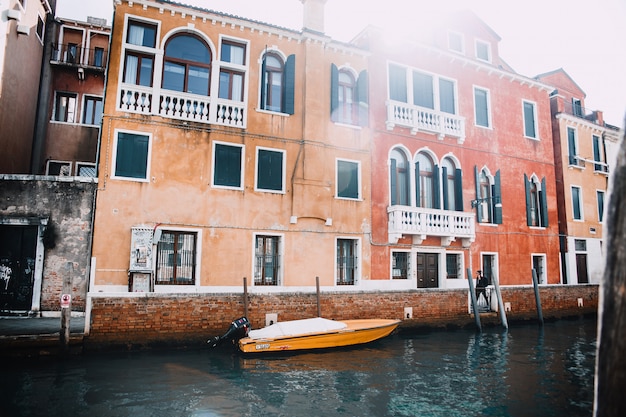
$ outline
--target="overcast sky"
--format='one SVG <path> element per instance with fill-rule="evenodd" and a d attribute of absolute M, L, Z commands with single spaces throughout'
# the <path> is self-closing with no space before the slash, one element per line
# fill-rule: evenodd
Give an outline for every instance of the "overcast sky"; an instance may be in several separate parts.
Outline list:
<path fill-rule="evenodd" d="M 412 17 L 420 13 L 436 13 L 447 10 L 471 9 L 502 38 L 499 48 L 501 57 L 520 74 L 530 77 L 562 67 L 586 93 L 585 105 L 590 110 L 603 110 L 606 122 L 623 128 L 626 108 L 626 0 L 428 0 L 328 0 L 325 9 L 325 34 L 341 41 L 349 41 L 367 25 L 372 24 L 382 27 L 404 28 L 412 26 Z M 299 30 L 302 26 L 302 5 L 300 0 L 179 0 L 180 3 L 194 5 Z M 85 21 L 87 16 L 104 17 L 110 26 L 113 9 L 113 0 L 57 0 L 57 16 Z"/>

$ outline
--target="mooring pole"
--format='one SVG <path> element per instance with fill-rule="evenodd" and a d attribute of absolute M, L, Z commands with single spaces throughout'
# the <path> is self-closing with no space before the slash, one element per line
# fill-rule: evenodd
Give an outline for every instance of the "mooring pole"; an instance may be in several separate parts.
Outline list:
<path fill-rule="evenodd" d="M 67 272 L 64 277 L 62 287 L 62 292 L 60 301 L 61 305 L 61 321 L 60 340 L 63 351 L 67 351 L 69 347 L 70 333 L 71 309 L 71 296 L 72 282 L 73 262 L 67 262 L 66 266 Z"/>
<path fill-rule="evenodd" d="M 245 277 L 243 277 L 243 285 L 244 293 L 243 291 L 244 303 L 244 315 L 247 319 L 248 317 L 248 301 L 247 282 L 247 278 Z"/>
<path fill-rule="evenodd" d="M 476 325 L 479 331 L 482 332 L 482 329 L 480 320 L 480 316 L 478 308 L 477 299 L 475 291 L 474 286 L 471 269 L 467 267 L 467 277 L 469 285 L 471 299 L 475 320 Z"/>
<path fill-rule="evenodd" d="M 532 278 L 534 289 L 536 305 L 539 323 L 541 324 L 545 323 L 544 322 L 541 303 L 539 290 L 538 285 L 538 280 L 535 268 L 532 268 Z"/>
<path fill-rule="evenodd" d="M 320 291 L 319 276 L 316 276 L 316 287 L 317 307 L 317 316 L 320 317 L 321 317 L 321 310 L 320 295 Z"/>
<path fill-rule="evenodd" d="M 498 279 L 494 271 L 492 271 L 492 276 L 491 276 L 495 290 L 498 303 L 498 307 L 500 315 L 502 326 L 506 329 L 508 329 L 508 324 L 500 289 Z"/>

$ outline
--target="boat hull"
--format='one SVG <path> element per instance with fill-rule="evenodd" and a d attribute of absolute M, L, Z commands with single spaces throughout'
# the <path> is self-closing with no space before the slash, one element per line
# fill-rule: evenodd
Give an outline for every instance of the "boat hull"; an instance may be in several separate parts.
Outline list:
<path fill-rule="evenodd" d="M 341 322 L 347 325 L 344 329 L 319 333 L 312 333 L 293 336 L 285 336 L 273 338 L 264 338 L 254 339 L 247 337 L 240 339 L 238 343 L 239 349 L 244 353 L 256 353 L 279 352 L 319 349 L 324 349 L 349 346 L 367 343 L 386 337 L 396 329 L 400 322 L 399 320 L 362 319 L 364 320 L 346 320 Z"/>

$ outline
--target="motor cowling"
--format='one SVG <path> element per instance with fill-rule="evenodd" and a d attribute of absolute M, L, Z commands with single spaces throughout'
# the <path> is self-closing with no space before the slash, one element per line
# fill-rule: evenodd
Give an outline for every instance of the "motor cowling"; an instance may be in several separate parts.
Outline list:
<path fill-rule="evenodd" d="M 247 336 L 249 331 L 251 327 L 249 320 L 245 317 L 241 317 L 233 321 L 228 329 L 224 335 L 220 336 L 216 336 L 208 340 L 207 342 L 211 348 L 218 346 L 226 340 L 238 341 L 240 339 Z"/>

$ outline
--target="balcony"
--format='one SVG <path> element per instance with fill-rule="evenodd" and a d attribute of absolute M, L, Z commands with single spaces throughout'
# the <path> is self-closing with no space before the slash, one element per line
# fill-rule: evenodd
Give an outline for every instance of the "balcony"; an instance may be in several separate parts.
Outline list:
<path fill-rule="evenodd" d="M 246 107 L 244 103 L 213 97 L 159 89 L 129 84 L 122 84 L 118 101 L 118 110 L 146 115 L 154 115 L 189 122 L 195 122 L 242 128 L 246 128 Z"/>
<path fill-rule="evenodd" d="M 462 239 L 463 247 L 468 247 L 475 239 L 475 214 L 466 212 L 421 208 L 395 205 L 388 207 L 388 234 L 390 243 L 397 243 L 402 236 L 413 236 L 413 244 L 420 244 L 429 236 L 441 236 L 441 246 L 448 246 L 457 239 Z"/>
<path fill-rule="evenodd" d="M 405 127 L 411 129 L 411 134 L 415 134 L 420 131 L 436 134 L 441 141 L 446 136 L 457 138 L 458 143 L 463 143 L 465 138 L 465 122 L 464 118 L 456 115 L 431 109 L 408 104 L 407 103 L 390 100 L 387 103 L 387 118 L 386 125 L 388 130 L 392 130 L 396 126 Z"/>
<path fill-rule="evenodd" d="M 108 55 L 105 49 L 101 48 L 83 48 L 82 46 L 75 44 L 53 44 L 52 49 L 51 62 L 61 64 L 72 66 L 84 66 L 102 70 L 106 69 Z"/>

